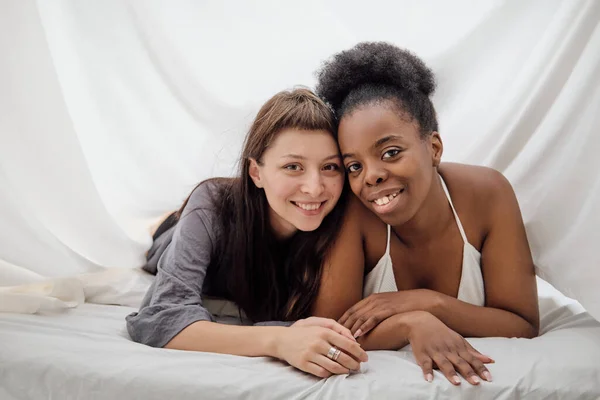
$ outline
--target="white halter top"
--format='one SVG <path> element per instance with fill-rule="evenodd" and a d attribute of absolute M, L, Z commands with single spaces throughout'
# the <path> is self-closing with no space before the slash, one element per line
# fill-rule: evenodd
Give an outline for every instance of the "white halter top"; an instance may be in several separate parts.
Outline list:
<path fill-rule="evenodd" d="M 463 240 L 463 256 L 461 277 L 457 299 L 474 305 L 485 306 L 485 297 L 484 286 L 480 263 L 481 255 L 478 250 L 469 243 L 460 220 L 456 212 L 446 185 L 440 174 L 440 179 L 445 193 L 454 215 L 458 227 Z M 393 270 L 393 265 L 390 253 L 391 229 L 390 224 L 387 227 L 387 245 L 385 253 L 373 269 L 366 275 L 363 291 L 363 297 L 366 297 L 374 293 L 389 292 L 398 291 Z"/>

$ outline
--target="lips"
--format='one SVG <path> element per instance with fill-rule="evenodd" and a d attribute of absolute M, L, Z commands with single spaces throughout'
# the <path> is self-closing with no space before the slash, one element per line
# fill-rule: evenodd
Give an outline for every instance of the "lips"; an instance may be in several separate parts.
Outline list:
<path fill-rule="evenodd" d="M 393 199 L 404 191 L 404 187 L 400 189 L 388 190 L 376 194 L 371 196 L 368 201 L 380 206 L 387 204 L 393 200 Z"/>

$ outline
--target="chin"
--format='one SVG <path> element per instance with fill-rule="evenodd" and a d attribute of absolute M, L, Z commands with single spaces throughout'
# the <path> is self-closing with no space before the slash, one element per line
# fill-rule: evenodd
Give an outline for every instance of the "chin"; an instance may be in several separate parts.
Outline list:
<path fill-rule="evenodd" d="M 318 224 L 312 223 L 301 224 L 297 224 L 296 227 L 299 231 L 308 232 L 314 231 L 318 229 L 321 225 L 322 221 L 321 220 Z"/>
<path fill-rule="evenodd" d="M 405 213 L 393 213 L 395 214 L 390 214 L 383 216 L 379 216 L 380 220 L 389 225 L 394 226 L 400 226 L 404 224 L 409 221 L 412 217 L 413 216 L 409 216 Z"/>

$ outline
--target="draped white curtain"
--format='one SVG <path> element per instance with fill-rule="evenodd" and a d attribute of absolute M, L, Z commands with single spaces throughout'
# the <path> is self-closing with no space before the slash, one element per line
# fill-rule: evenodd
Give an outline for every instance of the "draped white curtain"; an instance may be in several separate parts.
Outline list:
<path fill-rule="evenodd" d="M 22 283 L 45 277 L 65 276 L 112 267 L 139 267 L 150 241 L 148 226 L 166 211 L 177 208 L 196 182 L 214 175 L 232 175 L 245 131 L 259 106 L 275 92 L 300 84 L 314 87 L 314 72 L 325 58 L 362 40 L 385 40 L 415 51 L 435 70 L 439 82 L 435 100 L 445 147 L 444 160 L 487 165 L 503 171 L 513 184 L 519 198 L 538 274 L 568 295 L 579 300 L 596 318 L 600 318 L 600 256 L 597 250 L 600 220 L 600 37 L 600 0 L 478 1 L 264 1 L 104 1 L 0 0 L 0 286 Z"/>

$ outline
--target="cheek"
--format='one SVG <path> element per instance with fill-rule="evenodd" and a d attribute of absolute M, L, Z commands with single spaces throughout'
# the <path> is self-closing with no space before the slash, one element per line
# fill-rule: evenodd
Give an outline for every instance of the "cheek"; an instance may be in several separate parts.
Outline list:
<path fill-rule="evenodd" d="M 328 189 L 335 197 L 337 199 L 340 197 L 342 192 L 345 178 L 343 175 L 333 178 L 327 180 L 327 185 Z"/>
<path fill-rule="evenodd" d="M 412 175 L 415 176 L 421 185 L 427 187 L 429 186 L 429 182 L 431 177 L 432 167 L 431 159 L 429 158 L 427 154 L 421 154 L 418 161 L 413 162 L 412 167 Z"/>
<path fill-rule="evenodd" d="M 297 186 L 294 180 L 286 176 L 279 176 L 272 179 L 269 186 L 264 188 L 268 191 L 267 196 L 273 200 L 280 201 L 285 201 L 294 194 L 295 194 L 297 190 Z"/>
<path fill-rule="evenodd" d="M 338 201 L 341 195 L 345 181 L 345 176 L 342 174 L 332 175 L 326 174 L 322 176 L 322 180 L 324 191 L 324 195 L 326 195 L 336 202 Z"/>

